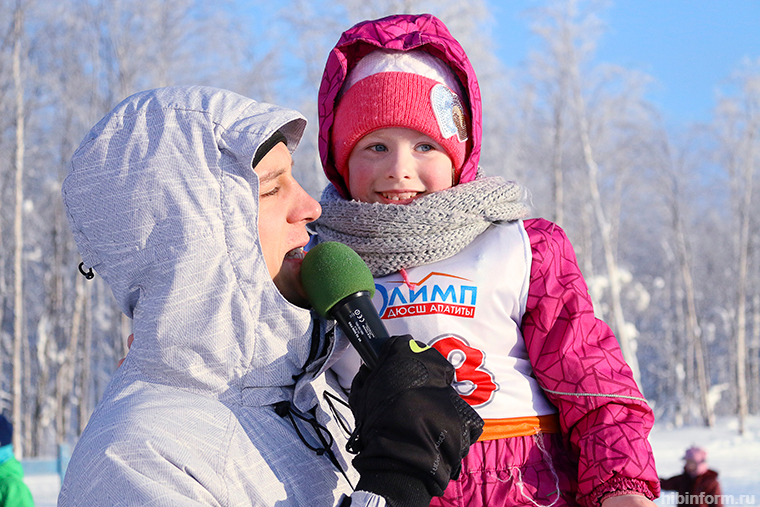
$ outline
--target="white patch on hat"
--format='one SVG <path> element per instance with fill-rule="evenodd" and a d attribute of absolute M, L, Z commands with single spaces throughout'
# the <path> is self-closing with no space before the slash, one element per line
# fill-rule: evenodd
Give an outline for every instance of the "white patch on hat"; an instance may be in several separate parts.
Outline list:
<path fill-rule="evenodd" d="M 436 84 L 431 91 L 431 105 L 438 123 L 442 138 L 447 139 L 457 134 L 458 142 L 465 142 L 468 138 L 464 109 L 458 96 L 443 84 Z"/>
<path fill-rule="evenodd" d="M 444 84 L 458 95 L 462 96 L 462 87 L 451 68 L 440 59 L 420 49 L 406 51 L 382 49 L 377 49 L 362 58 L 350 72 L 342 88 L 341 95 L 357 82 L 372 75 L 383 72 L 405 72 L 420 75 Z"/>

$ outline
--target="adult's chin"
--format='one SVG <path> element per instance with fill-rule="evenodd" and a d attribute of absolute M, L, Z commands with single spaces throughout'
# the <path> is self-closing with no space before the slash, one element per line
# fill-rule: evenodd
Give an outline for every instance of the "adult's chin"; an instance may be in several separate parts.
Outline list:
<path fill-rule="evenodd" d="M 276 286 L 285 299 L 297 306 L 308 309 L 311 305 L 301 282 L 300 273 L 301 263 L 302 259 L 286 259 L 283 263 L 278 274 L 274 277 L 273 281 Z"/>

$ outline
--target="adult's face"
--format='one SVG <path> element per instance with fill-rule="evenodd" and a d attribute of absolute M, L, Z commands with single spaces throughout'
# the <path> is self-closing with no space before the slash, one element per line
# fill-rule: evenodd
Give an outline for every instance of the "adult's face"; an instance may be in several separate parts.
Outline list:
<path fill-rule="evenodd" d="M 308 300 L 303 289 L 300 278 L 301 263 L 304 255 L 303 248 L 310 240 L 305 225 L 315 220 L 321 215 L 321 207 L 318 202 L 308 195 L 292 175 L 292 159 L 289 151 L 284 143 L 279 143 L 253 168 L 259 179 L 259 211 L 258 226 L 260 240 L 266 264 L 273 281 L 283 296 L 292 303 L 304 307 L 308 307 Z"/>

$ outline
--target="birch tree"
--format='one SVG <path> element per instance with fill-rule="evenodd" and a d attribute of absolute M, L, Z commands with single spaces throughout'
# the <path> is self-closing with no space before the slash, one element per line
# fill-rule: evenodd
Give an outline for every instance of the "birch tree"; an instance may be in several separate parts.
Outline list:
<path fill-rule="evenodd" d="M 575 0 L 549 1 L 546 6 L 533 12 L 533 29 L 543 40 L 543 53 L 534 60 L 551 69 L 541 74 L 553 83 L 543 88 L 551 90 L 551 96 L 545 101 L 553 111 L 545 116 L 552 119 L 553 142 L 552 151 L 562 149 L 562 143 L 557 139 L 565 130 L 575 133 L 570 154 L 573 162 L 584 168 L 585 174 L 576 171 L 573 194 L 580 196 L 581 210 L 587 204 L 597 232 L 608 290 L 605 307 L 609 308 L 609 317 L 625 358 L 638 382 L 640 377 L 635 345 L 635 329 L 626 319 L 623 307 L 623 271 L 620 266 L 617 239 L 622 191 L 627 190 L 627 176 L 636 162 L 641 143 L 645 143 L 650 122 L 642 98 L 642 86 L 646 79 L 612 66 L 593 65 L 595 46 L 602 29 L 598 15 L 604 3 Z M 552 165 L 555 185 L 566 180 L 557 172 L 563 170 L 561 161 L 571 159 L 554 154 Z M 591 251 L 581 251 L 582 263 L 590 270 Z M 555 189 L 555 215 L 564 216 L 556 206 L 562 193 Z M 585 181 L 585 189 L 577 186 L 578 181 Z M 564 127 L 567 119 L 572 119 L 572 126 Z M 605 187 L 611 195 L 605 196 Z"/>
<path fill-rule="evenodd" d="M 551 157 L 549 168 L 551 179 L 552 211 L 551 218 L 562 227 L 565 222 L 564 214 L 565 202 L 564 161 L 565 143 L 570 103 L 569 90 L 569 76 L 574 59 L 568 52 L 577 42 L 578 33 L 569 22 L 545 24 L 541 21 L 536 21 L 533 26 L 534 31 L 540 35 L 545 45 L 545 51 L 534 53 L 531 65 L 531 75 L 546 97 L 548 131 Z M 548 14 L 548 17 L 555 17 L 562 14 Z M 583 33 L 591 32 L 583 29 Z"/>
<path fill-rule="evenodd" d="M 693 274 L 694 270 L 690 243 L 684 216 L 684 200 L 682 187 L 689 178 L 689 174 L 694 172 L 693 167 L 689 165 L 689 156 L 693 151 L 690 145 L 677 153 L 668 141 L 668 136 L 663 132 L 660 137 L 662 141 L 662 163 L 665 172 L 662 188 L 667 189 L 665 197 L 671 216 L 673 242 L 668 242 L 667 248 L 673 249 L 674 265 L 679 283 L 674 292 L 680 296 L 676 300 L 678 320 L 682 322 L 681 330 L 686 346 L 675 349 L 673 353 L 680 356 L 686 366 L 681 389 L 685 400 L 685 410 L 690 410 L 694 399 L 698 398 L 703 423 L 710 428 L 715 424 L 714 410 L 709 398 L 710 384 L 706 364 L 702 330 L 697 304 L 696 288 Z M 693 387 L 694 383 L 697 388 L 695 393 Z"/>
<path fill-rule="evenodd" d="M 22 224 L 23 184 L 25 145 L 25 129 L 24 84 L 21 67 L 22 57 L 22 39 L 24 31 L 24 3 L 18 0 L 14 13 L 13 46 L 13 58 L 12 62 L 15 104 L 15 151 L 14 164 L 15 182 L 14 245 L 14 328 L 13 351 L 13 413 L 12 418 L 15 429 L 13 436 L 13 445 L 19 457 L 23 456 L 23 445 L 22 405 L 23 401 L 22 374 L 25 366 L 22 360 L 22 350 L 25 340 L 23 284 L 23 233 Z"/>
<path fill-rule="evenodd" d="M 721 141 L 724 166 L 731 177 L 731 192 L 735 220 L 733 226 L 735 257 L 736 300 L 734 329 L 735 379 L 736 410 L 739 421 L 739 433 L 744 434 L 748 408 L 747 363 L 747 297 L 753 209 L 752 204 L 753 184 L 760 154 L 759 140 L 760 118 L 760 61 L 747 61 L 735 78 L 737 91 L 734 96 L 724 98 L 718 106 L 719 128 L 718 134 Z"/>

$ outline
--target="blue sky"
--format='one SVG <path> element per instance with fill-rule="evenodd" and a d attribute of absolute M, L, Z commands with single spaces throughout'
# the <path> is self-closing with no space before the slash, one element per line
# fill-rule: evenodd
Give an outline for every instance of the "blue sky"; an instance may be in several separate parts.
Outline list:
<path fill-rule="evenodd" d="M 618 64 L 645 72 L 655 79 L 647 96 L 661 109 L 667 123 L 685 125 L 691 122 L 706 122 L 710 120 L 717 86 L 738 68 L 743 58 L 760 59 L 760 0 L 614 0 L 602 14 L 608 28 L 597 45 L 597 61 Z M 495 17 L 494 35 L 499 48 L 498 53 L 509 67 L 517 66 L 535 41 L 529 32 L 527 19 L 521 14 L 525 9 L 536 5 L 535 0 L 490 0 Z"/>

